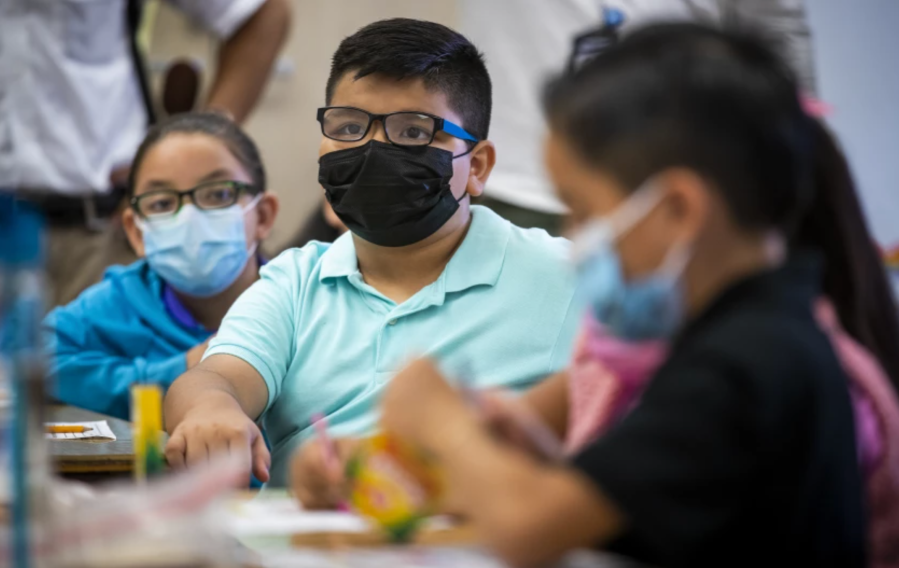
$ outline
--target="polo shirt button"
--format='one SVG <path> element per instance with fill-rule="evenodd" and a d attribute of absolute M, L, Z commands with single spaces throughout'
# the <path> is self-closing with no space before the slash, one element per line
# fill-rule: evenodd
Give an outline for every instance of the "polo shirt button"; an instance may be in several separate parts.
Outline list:
<path fill-rule="evenodd" d="M 392 326 L 396 324 L 397 322 L 396 318 L 391 320 L 387 323 Z"/>

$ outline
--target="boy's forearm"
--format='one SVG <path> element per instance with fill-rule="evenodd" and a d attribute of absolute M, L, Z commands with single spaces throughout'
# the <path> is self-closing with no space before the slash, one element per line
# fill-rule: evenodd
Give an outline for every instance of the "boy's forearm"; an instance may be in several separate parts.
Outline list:
<path fill-rule="evenodd" d="M 232 406 L 242 410 L 238 396 L 230 381 L 218 373 L 199 367 L 195 367 L 176 379 L 169 389 L 164 402 L 165 429 L 170 433 L 181 423 L 187 413 L 199 406 L 210 408 L 216 408 Z"/>
<path fill-rule="evenodd" d="M 291 8 L 288 0 L 269 0 L 220 48 L 218 70 L 211 89 L 207 107 L 228 112 L 237 123 L 242 123 L 256 104 L 268 80 L 277 55 L 287 37 L 290 25 Z"/>

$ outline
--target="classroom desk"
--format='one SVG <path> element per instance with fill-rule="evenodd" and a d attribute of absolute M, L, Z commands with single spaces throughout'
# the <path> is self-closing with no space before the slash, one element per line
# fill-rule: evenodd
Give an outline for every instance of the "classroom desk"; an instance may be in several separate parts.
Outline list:
<path fill-rule="evenodd" d="M 49 409 L 46 420 L 58 422 L 74 422 L 106 420 L 116 437 L 116 441 L 49 440 L 49 449 L 59 473 L 68 476 L 95 476 L 126 475 L 132 472 L 134 457 L 131 426 L 128 422 L 86 410 L 67 406 L 54 406 Z"/>
<path fill-rule="evenodd" d="M 470 525 L 450 527 L 444 524 L 441 530 L 436 525 L 415 537 L 413 546 L 399 546 L 387 545 L 382 536 L 374 532 L 349 533 L 313 532 L 309 525 L 298 522 L 302 514 L 286 490 L 270 489 L 260 492 L 244 492 L 235 495 L 220 519 L 241 546 L 242 568 L 364 568 L 387 566 L 394 568 L 510 568 L 478 545 L 477 534 Z M 553 568 L 637 568 L 635 564 L 625 562 L 620 558 L 581 550 L 557 564 Z M 298 527 L 306 525 L 299 533 Z"/>

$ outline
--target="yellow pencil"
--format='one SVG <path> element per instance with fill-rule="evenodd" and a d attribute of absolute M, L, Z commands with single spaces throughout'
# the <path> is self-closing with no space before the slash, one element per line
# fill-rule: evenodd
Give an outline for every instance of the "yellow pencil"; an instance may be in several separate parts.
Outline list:
<path fill-rule="evenodd" d="M 91 428 L 79 425 L 46 425 L 46 432 L 52 434 L 79 433 L 83 433 L 92 429 Z"/>

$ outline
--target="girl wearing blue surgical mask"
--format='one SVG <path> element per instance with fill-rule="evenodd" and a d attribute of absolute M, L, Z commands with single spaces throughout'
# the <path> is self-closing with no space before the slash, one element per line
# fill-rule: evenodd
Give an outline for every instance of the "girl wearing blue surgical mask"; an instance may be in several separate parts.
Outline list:
<path fill-rule="evenodd" d="M 262 259 L 258 250 L 260 242 L 270 234 L 278 209 L 277 197 L 266 192 L 265 172 L 255 144 L 239 127 L 225 117 L 214 113 L 189 113 L 176 116 L 152 128 L 136 154 L 130 175 L 131 205 L 122 215 L 128 239 L 141 260 L 129 266 L 110 268 L 103 281 L 82 293 L 75 301 L 50 313 L 45 321 L 46 340 L 58 398 L 65 403 L 122 418 L 129 416 L 129 388 L 133 383 L 148 382 L 167 386 L 178 376 L 200 361 L 208 343 L 233 301 L 258 279 Z"/>
<path fill-rule="evenodd" d="M 654 372 L 638 404 L 623 419 L 564 463 L 546 463 L 492 435 L 482 420 L 429 361 L 414 362 L 391 382 L 383 402 L 383 427 L 432 454 L 445 468 L 448 506 L 471 519 L 485 542 L 514 565 L 543 565 L 576 548 L 602 547 L 652 566 L 865 566 L 865 513 L 848 380 L 827 337 L 816 321 L 812 305 L 825 288 L 848 331 L 876 351 L 895 329 L 895 319 L 867 312 L 868 303 L 841 287 L 874 253 L 839 221 L 830 180 L 816 165 L 831 150 L 801 106 L 795 76 L 763 40 L 741 31 L 725 32 L 694 24 L 663 24 L 639 30 L 549 87 L 545 100 L 552 130 L 547 144 L 547 168 L 575 224 L 574 256 L 583 282 L 585 306 L 615 335 L 627 341 L 660 340 L 669 343 L 668 359 Z M 882 274 L 872 272 L 865 289 L 884 300 L 881 310 L 895 310 Z"/>

